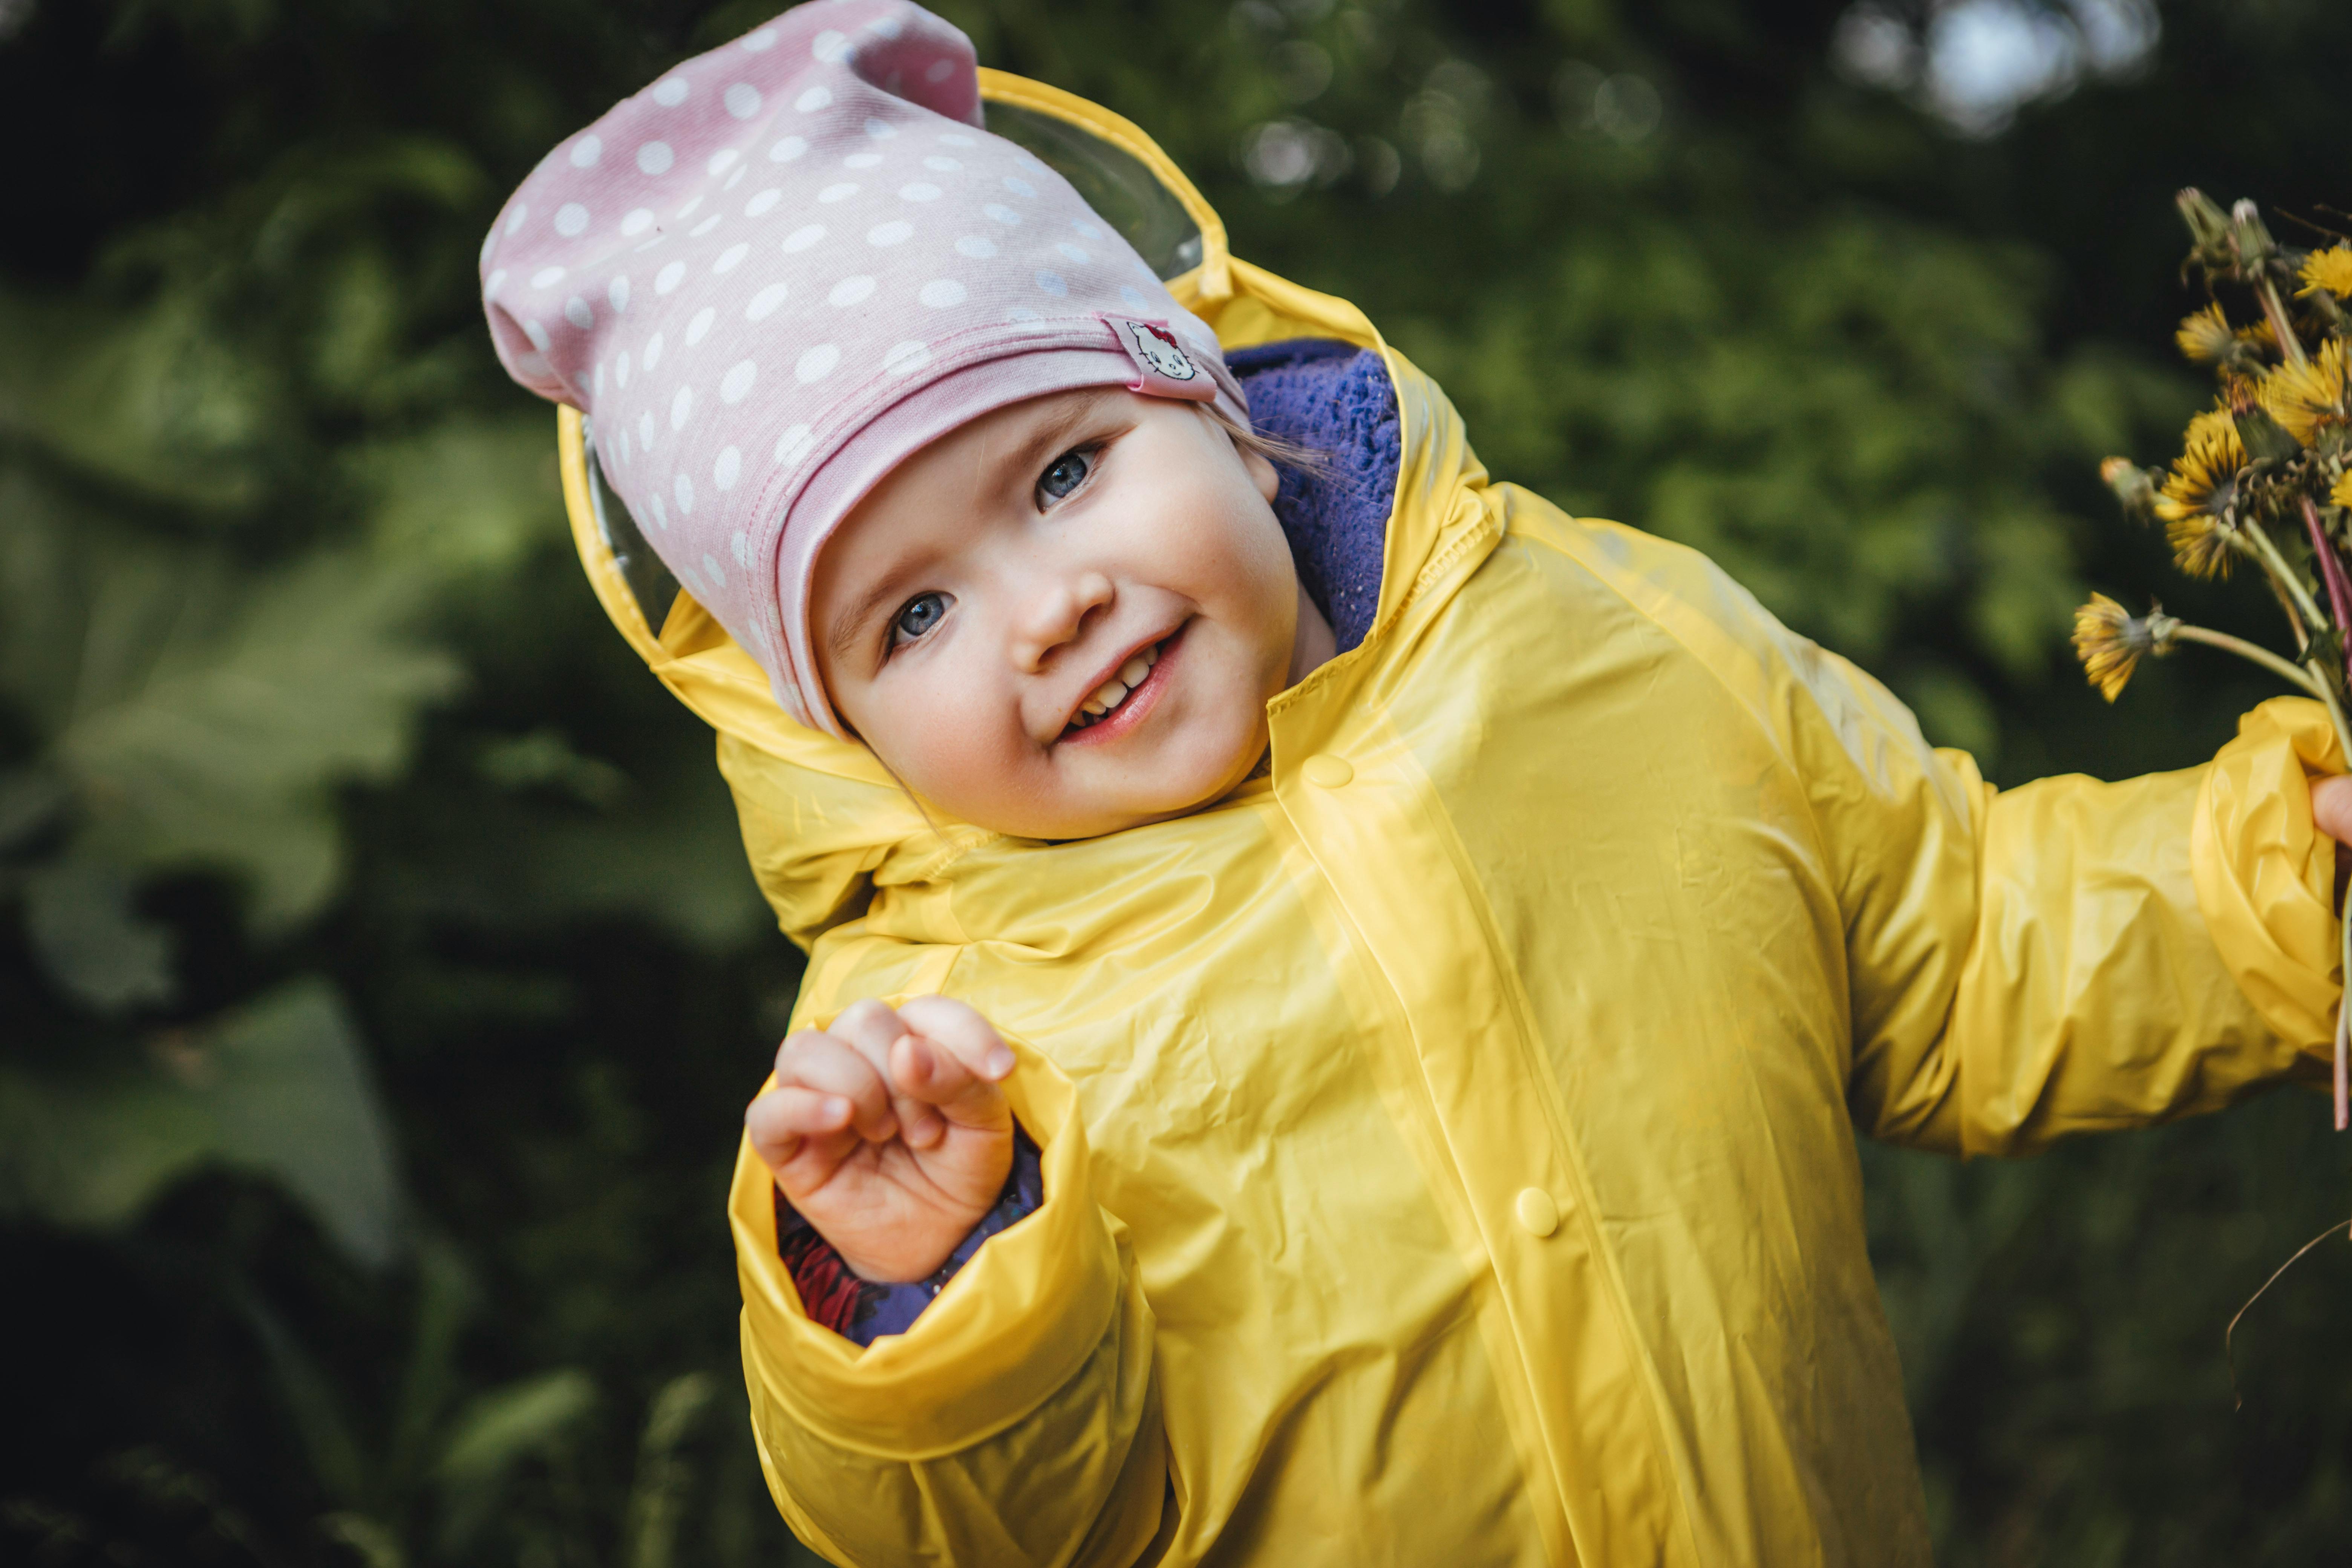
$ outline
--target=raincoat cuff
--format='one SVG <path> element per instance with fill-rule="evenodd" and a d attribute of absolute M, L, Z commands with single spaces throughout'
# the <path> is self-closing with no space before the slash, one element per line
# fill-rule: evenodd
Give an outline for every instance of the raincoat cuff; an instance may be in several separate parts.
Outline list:
<path fill-rule="evenodd" d="M 2242 718 L 2238 736 L 2221 750 L 2200 786 L 2191 837 L 2191 867 L 2201 911 L 2224 963 L 2250 1003 L 2279 1037 L 2305 1053 L 2330 1054 L 2341 982 L 2333 892 L 2336 845 L 2313 821 L 2309 791 L 2312 779 L 2347 771 L 2347 762 L 2323 706 L 2308 699 L 2281 698 L 2264 703 Z"/>
<path fill-rule="evenodd" d="M 898 1461 L 946 1454 L 987 1438 L 1020 1420 L 1081 1371 L 1102 1342 L 1120 1304 L 1124 1272 L 1114 1223 L 1095 1205 L 1087 1174 L 1086 1140 L 1071 1085 L 1050 1062 L 1019 1042 L 1010 1042 L 1020 1062 L 1005 1087 L 1016 1118 L 1041 1148 L 1045 1200 L 1027 1218 L 990 1238 L 907 1331 L 862 1348 L 810 1319 L 778 1252 L 772 1177 L 746 1140 L 740 1149 L 730 1205 L 744 1307 L 744 1363 L 755 1404 L 770 1404 L 829 1445 Z"/>

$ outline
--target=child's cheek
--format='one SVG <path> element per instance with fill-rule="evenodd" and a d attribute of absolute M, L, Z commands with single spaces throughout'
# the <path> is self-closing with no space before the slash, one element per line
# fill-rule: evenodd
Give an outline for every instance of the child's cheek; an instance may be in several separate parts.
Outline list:
<path fill-rule="evenodd" d="M 957 814 L 985 820 L 991 807 L 1022 788 L 1022 762 L 1030 749 L 1016 702 L 982 681 L 943 679 L 926 685 L 920 702 L 920 719 L 908 738 L 916 759 L 908 771 L 925 779 L 924 793 L 944 804 L 961 803 Z"/>

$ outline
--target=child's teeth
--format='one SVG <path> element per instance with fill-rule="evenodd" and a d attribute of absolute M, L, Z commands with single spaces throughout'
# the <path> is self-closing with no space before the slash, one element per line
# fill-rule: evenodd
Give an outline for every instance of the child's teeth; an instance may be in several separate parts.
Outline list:
<path fill-rule="evenodd" d="M 1118 679 L 1130 689 L 1139 685 L 1150 672 L 1150 664 L 1139 656 L 1130 659 L 1118 672 Z"/>
<path fill-rule="evenodd" d="M 1160 645 L 1154 644 L 1145 649 L 1140 657 L 1147 667 L 1155 665 L 1160 652 Z"/>
<path fill-rule="evenodd" d="M 1127 686 L 1118 678 L 1107 681 L 1093 693 L 1086 705 L 1097 711 L 1106 710 L 1122 700 L 1127 692 Z"/>

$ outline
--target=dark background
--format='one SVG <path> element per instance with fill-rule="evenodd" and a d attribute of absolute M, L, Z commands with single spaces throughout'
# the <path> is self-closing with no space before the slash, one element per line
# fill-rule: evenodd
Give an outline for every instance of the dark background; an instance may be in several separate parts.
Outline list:
<path fill-rule="evenodd" d="M 500 199 L 548 148 L 669 64 L 764 20 L 765 6 L 642 0 L 0 0 L 0 1272 L 13 1320 L 0 1372 L 0 1556 L 49 1564 L 738 1564 L 793 1560 L 746 1438 L 722 1195 L 742 1102 L 762 1075 L 800 973 L 752 891 L 707 733 L 656 687 L 603 619 L 572 563 L 554 479 L 552 416 L 499 374 L 475 302 L 474 253 Z M 2187 291 L 2170 192 L 2185 183 L 2321 222 L 2352 197 L 2344 153 L 2352 13 L 2337 0 L 1781 0 L 958 4 L 983 60 L 1076 89 L 1136 119 L 1200 180 L 1245 258 L 1359 302 L 1456 397 L 1489 466 L 1565 503 L 1700 544 L 1797 626 L 1873 668 L 1997 780 L 2193 765 L 2267 688 L 2191 650 L 2104 708 L 2064 654 L 2066 613 L 2090 585 L 2261 637 L 2274 631 L 2254 588 L 2187 584 L 2097 487 L 2103 455 L 2161 461 L 2205 392 L 2168 352 Z M 2340 1329 L 2352 1247 L 2323 1244 L 2239 1325 L 2234 1404 L 2223 1327 L 2279 1261 L 2347 1211 L 2347 1157 L 2315 1096 L 2283 1092 L 2224 1117 L 1975 1167 L 1866 1150 L 1874 1255 L 1904 1355 L 1941 1560 L 1950 1563 L 2314 1563 L 2352 1542 L 2352 1351 Z"/>

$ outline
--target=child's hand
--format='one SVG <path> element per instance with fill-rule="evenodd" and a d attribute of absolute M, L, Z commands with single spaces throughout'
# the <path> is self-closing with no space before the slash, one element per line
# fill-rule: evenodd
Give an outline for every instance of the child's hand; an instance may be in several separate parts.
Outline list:
<path fill-rule="evenodd" d="M 999 1082 L 1013 1071 L 1014 1057 L 990 1025 L 968 1005 L 931 995 L 893 1008 L 872 999 L 853 1004 L 825 1030 L 805 1030 L 784 1040 L 774 1065 L 777 1086 L 753 1101 L 745 1117 L 751 1141 L 790 1203 L 863 1279 L 894 1282 L 919 1280 L 935 1272 L 996 1201 L 1012 1165 L 1013 1121 Z"/>

